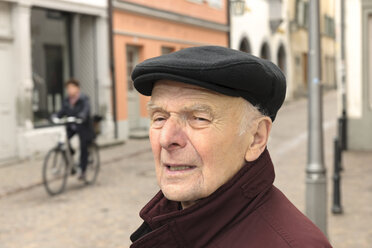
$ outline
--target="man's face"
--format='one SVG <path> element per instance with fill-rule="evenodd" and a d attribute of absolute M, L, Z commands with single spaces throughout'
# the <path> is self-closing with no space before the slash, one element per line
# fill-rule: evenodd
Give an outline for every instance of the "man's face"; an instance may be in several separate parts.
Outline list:
<path fill-rule="evenodd" d="M 207 197 L 230 179 L 245 163 L 244 157 L 252 138 L 248 131 L 240 136 L 241 121 L 243 114 L 244 99 L 236 97 L 231 97 L 215 93 L 199 87 L 171 81 L 161 80 L 156 83 L 153 89 L 149 109 L 151 121 L 150 134 L 150 140 L 155 161 L 157 180 L 162 191 L 168 199 L 181 202 L 184 207 L 190 206 L 199 199 Z"/>
<path fill-rule="evenodd" d="M 74 97 L 78 96 L 79 92 L 80 94 L 80 89 L 79 87 L 75 85 L 70 83 L 70 84 L 67 85 L 66 88 L 67 93 L 69 97 Z"/>

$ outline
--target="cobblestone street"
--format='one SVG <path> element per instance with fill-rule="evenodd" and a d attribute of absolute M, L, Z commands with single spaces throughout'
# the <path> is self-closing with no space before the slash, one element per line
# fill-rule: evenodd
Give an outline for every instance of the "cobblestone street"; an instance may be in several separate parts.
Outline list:
<path fill-rule="evenodd" d="M 158 191 L 150 146 L 146 138 L 137 140 L 130 140 L 124 144 L 106 148 L 101 150 L 101 170 L 96 185 L 85 187 L 74 176 L 68 179 L 66 191 L 61 195 L 53 197 L 48 196 L 41 184 L 41 174 L 42 160 L 37 159 L 20 163 L 0 166 L 0 248 L 111 248 L 130 247 L 129 236 L 141 223 L 138 213 L 142 206 Z M 344 215 L 335 216 L 330 212 L 332 195 L 333 138 L 336 132 L 336 92 L 327 92 L 324 98 L 324 132 L 325 160 L 327 169 L 329 201 L 328 208 L 328 237 L 335 248 L 372 248 L 372 228 L 370 224 L 372 220 L 372 165 L 372 153 L 346 152 L 344 156 L 344 169 L 342 181 L 342 202 L 344 209 Z M 277 174 L 275 183 L 300 210 L 304 212 L 305 200 L 305 171 L 307 152 L 307 99 L 286 102 L 274 124 L 268 148 L 271 153 Z"/>

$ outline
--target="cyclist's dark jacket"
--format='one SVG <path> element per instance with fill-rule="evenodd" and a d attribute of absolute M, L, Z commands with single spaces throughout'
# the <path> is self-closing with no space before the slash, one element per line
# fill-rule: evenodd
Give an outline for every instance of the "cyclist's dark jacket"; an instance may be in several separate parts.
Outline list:
<path fill-rule="evenodd" d="M 62 108 L 56 115 L 60 118 L 66 116 L 71 116 L 79 118 L 83 120 L 83 123 L 79 125 L 73 124 L 69 124 L 67 127 L 68 131 L 71 130 L 81 134 L 85 139 L 90 140 L 94 137 L 93 131 L 93 127 L 90 110 L 90 104 L 89 97 L 82 93 L 80 95 L 74 106 L 70 105 L 68 97 L 64 99 L 63 103 Z"/>
<path fill-rule="evenodd" d="M 331 246 L 321 231 L 290 202 L 273 184 L 275 176 L 269 153 L 266 149 L 258 160 L 248 163 L 229 181 L 208 197 L 200 200 L 194 205 L 182 211 L 178 202 L 167 200 L 160 191 L 141 211 L 140 215 L 145 221 L 142 225 L 131 237 L 132 243 L 131 248 L 243 248 L 327 248 Z"/>

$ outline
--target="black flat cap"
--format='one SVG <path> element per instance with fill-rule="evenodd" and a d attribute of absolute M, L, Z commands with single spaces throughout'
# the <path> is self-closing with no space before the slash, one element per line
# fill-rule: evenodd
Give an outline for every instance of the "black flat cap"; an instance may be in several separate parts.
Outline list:
<path fill-rule="evenodd" d="M 132 77 L 135 87 L 141 94 L 150 96 L 155 82 L 162 79 L 168 79 L 199 86 L 223 94 L 231 96 L 241 97 L 245 99 L 255 106 L 259 106 L 261 111 L 266 114 L 274 121 L 277 111 L 281 106 L 285 98 L 286 88 L 286 80 L 281 70 L 274 64 L 267 60 L 261 59 L 249 54 L 239 51 L 227 48 L 215 46 L 202 46 L 184 49 L 173 53 L 149 59 L 137 65 L 132 73 Z"/>

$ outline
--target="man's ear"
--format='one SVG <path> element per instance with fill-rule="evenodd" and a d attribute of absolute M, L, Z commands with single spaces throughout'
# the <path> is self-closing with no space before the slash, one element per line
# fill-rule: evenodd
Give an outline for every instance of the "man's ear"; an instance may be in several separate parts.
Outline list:
<path fill-rule="evenodd" d="M 272 125 L 272 121 L 269 117 L 265 116 L 258 119 L 255 123 L 251 131 L 251 141 L 245 155 L 245 160 L 249 162 L 249 161 L 253 161 L 257 159 L 262 153 L 265 150 L 268 140 Z"/>

